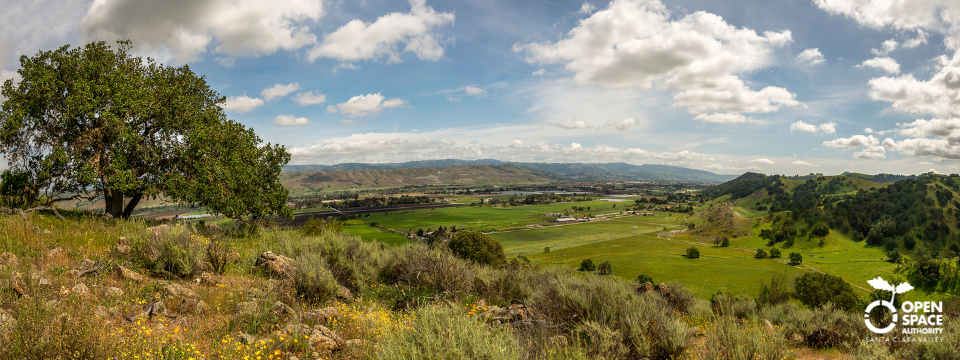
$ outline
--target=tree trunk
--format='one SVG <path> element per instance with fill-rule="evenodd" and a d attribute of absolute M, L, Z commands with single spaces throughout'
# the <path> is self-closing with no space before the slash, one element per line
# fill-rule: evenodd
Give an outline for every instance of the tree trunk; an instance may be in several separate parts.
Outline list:
<path fill-rule="evenodd" d="M 127 219 L 131 216 L 133 211 L 143 196 L 143 193 L 137 192 L 131 199 L 123 211 L 122 215 L 123 219 Z"/>
<path fill-rule="evenodd" d="M 110 189 L 108 189 L 104 192 L 105 196 L 105 213 L 112 215 L 115 219 L 121 216 L 123 212 L 123 194 L 122 192 Z"/>

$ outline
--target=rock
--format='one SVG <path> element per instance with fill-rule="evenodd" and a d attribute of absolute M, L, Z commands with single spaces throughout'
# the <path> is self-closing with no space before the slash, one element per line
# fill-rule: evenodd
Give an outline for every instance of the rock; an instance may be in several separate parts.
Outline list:
<path fill-rule="evenodd" d="M 291 278 L 296 268 L 296 263 L 293 259 L 280 255 L 275 254 L 271 251 L 268 251 L 261 254 L 255 262 L 255 266 L 271 276 L 275 276 L 283 278 Z"/>
<path fill-rule="evenodd" d="M 142 318 L 151 319 L 156 316 L 163 315 L 170 318 L 176 318 L 176 316 L 168 314 L 165 303 L 162 301 L 155 301 L 144 305 L 139 312 L 127 316 L 127 320 L 132 322 Z"/>
<path fill-rule="evenodd" d="M 44 277 L 42 273 L 34 272 L 30 273 L 30 278 L 40 286 L 51 286 L 52 284 L 48 278 Z"/>
<path fill-rule="evenodd" d="M 295 356 L 292 356 L 292 355 L 287 359 L 290 360 L 299 360 L 299 358 Z"/>
<path fill-rule="evenodd" d="M 15 318 L 9 313 L 1 309 L 0 310 L 0 337 L 7 337 L 11 329 L 15 326 L 17 322 Z"/>
<path fill-rule="evenodd" d="M 347 288 L 342 286 L 340 286 L 336 292 L 336 297 L 341 300 L 347 301 L 351 301 L 353 300 L 353 296 L 351 291 Z"/>
<path fill-rule="evenodd" d="M 93 268 L 96 264 L 95 262 L 89 259 L 84 259 L 79 263 L 78 270 L 84 271 L 82 270 L 87 270 Z"/>
<path fill-rule="evenodd" d="M 542 318 L 531 308 L 521 303 L 514 303 L 505 308 L 494 307 L 479 316 L 504 324 L 519 322 L 524 324 L 528 324 L 534 321 L 542 321 Z"/>
<path fill-rule="evenodd" d="M 0 254 L 0 265 L 6 267 L 15 268 L 21 266 L 17 258 L 14 254 L 7 252 Z"/>
<path fill-rule="evenodd" d="M 84 297 L 88 297 L 90 294 L 89 288 L 84 284 L 83 283 L 79 283 L 72 288 L 71 288 L 70 292 L 79 296 Z"/>
<path fill-rule="evenodd" d="M 150 234 L 151 234 L 154 240 L 158 240 L 162 237 L 166 235 L 170 228 L 170 226 L 166 224 L 155 226 L 144 229 Z"/>
<path fill-rule="evenodd" d="M 665 298 L 670 296 L 671 294 L 671 290 L 666 284 L 662 283 L 657 285 L 654 288 L 661 296 Z"/>
<path fill-rule="evenodd" d="M 818 348 L 836 347 L 840 345 L 842 338 L 840 334 L 832 329 L 822 327 L 815 330 L 805 338 L 806 344 L 811 347 Z"/>
<path fill-rule="evenodd" d="M 246 315 L 255 315 L 260 311 L 259 307 L 256 302 L 252 301 L 248 301 L 246 302 L 241 302 L 236 305 L 236 313 L 241 316 Z"/>
<path fill-rule="evenodd" d="M 335 351 L 339 350 L 343 346 L 344 342 L 341 338 L 324 326 L 320 325 L 316 325 L 310 335 L 308 341 L 311 348 L 317 351 L 324 356 L 329 356 Z"/>
<path fill-rule="evenodd" d="M 128 241 L 126 237 L 119 237 L 118 241 L 118 245 L 129 245 Z"/>
<path fill-rule="evenodd" d="M 112 297 L 122 297 L 124 294 L 123 290 L 119 288 L 115 287 L 108 287 L 105 292 L 106 295 Z"/>
<path fill-rule="evenodd" d="M 340 315 L 338 309 L 334 307 L 324 307 L 326 308 L 319 309 L 314 313 L 316 313 L 316 317 L 319 322 L 327 322 L 339 317 Z"/>
<path fill-rule="evenodd" d="M 789 340 L 796 344 L 800 344 L 804 342 L 805 340 L 803 336 L 801 334 L 797 333 L 792 333 L 789 339 Z"/>
<path fill-rule="evenodd" d="M 144 277 L 136 272 L 126 268 L 126 267 L 118 265 L 116 268 L 117 272 L 121 279 L 128 280 L 136 282 L 142 282 L 145 280 Z"/>
<path fill-rule="evenodd" d="M 163 289 L 168 296 L 180 299 L 193 298 L 198 298 L 197 294 L 191 290 L 181 285 L 174 283 L 166 285 Z"/>
<path fill-rule="evenodd" d="M 65 274 L 72 277 L 78 277 L 79 273 L 80 275 L 80 270 L 72 269 L 67 271 L 66 270 Z"/>
<path fill-rule="evenodd" d="M 307 325 L 296 323 L 291 323 L 286 325 L 285 329 L 287 333 L 292 334 L 299 337 L 299 335 L 308 335 L 314 330 Z"/>
<path fill-rule="evenodd" d="M 58 247 L 47 251 L 46 256 L 50 258 L 62 257 L 66 257 L 66 253 L 62 248 Z"/>
<path fill-rule="evenodd" d="M 133 248 L 129 245 L 123 244 L 118 244 L 115 248 L 116 252 L 121 255 L 126 256 L 130 254 Z"/>
<path fill-rule="evenodd" d="M 275 316 L 279 318 L 284 319 L 291 317 L 296 318 L 296 313 L 294 309 L 280 301 L 277 301 L 273 303 L 271 310 Z"/>
<path fill-rule="evenodd" d="M 352 340 L 348 340 L 344 343 L 344 347 L 349 348 L 361 348 L 365 342 L 361 339 L 350 339 Z"/>
<path fill-rule="evenodd" d="M 765 319 L 763 321 L 763 325 L 764 329 L 772 334 L 777 334 L 778 332 L 774 326 L 773 326 L 769 320 Z"/>
<path fill-rule="evenodd" d="M 654 288 L 651 282 L 646 282 L 644 283 L 639 285 L 636 289 L 636 293 L 641 295 L 648 292 L 653 292 Z"/>
<path fill-rule="evenodd" d="M 99 305 L 94 311 L 94 315 L 99 318 L 104 318 L 109 316 L 109 312 L 107 308 L 105 306 Z"/>
<path fill-rule="evenodd" d="M 202 272 L 195 280 L 196 284 L 207 286 L 218 286 L 219 284 L 215 276 L 207 272 Z"/>
<path fill-rule="evenodd" d="M 21 274 L 19 272 L 13 271 L 10 278 L 10 288 L 16 293 L 18 297 L 22 297 L 26 295 L 25 284 Z"/>
<path fill-rule="evenodd" d="M 256 341 L 255 337 L 249 334 L 243 333 L 241 333 L 238 337 L 239 342 L 243 344 L 252 344 L 256 342 Z"/>

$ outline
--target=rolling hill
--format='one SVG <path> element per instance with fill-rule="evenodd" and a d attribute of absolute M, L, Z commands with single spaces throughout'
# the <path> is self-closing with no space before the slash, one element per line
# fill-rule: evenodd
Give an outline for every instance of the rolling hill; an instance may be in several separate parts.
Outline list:
<path fill-rule="evenodd" d="M 624 163 L 550 163 L 508 162 L 490 159 L 472 160 L 445 159 L 439 160 L 414 161 L 402 163 L 388 163 L 376 164 L 348 163 L 333 165 L 289 165 L 283 168 L 285 172 L 350 170 L 376 170 L 418 168 L 433 168 L 457 166 L 488 165 L 498 166 L 503 165 L 511 165 L 546 173 L 551 173 L 565 177 L 571 180 L 592 181 L 618 180 L 625 181 L 674 181 L 697 182 L 723 182 L 733 179 L 736 175 L 721 175 L 706 171 L 666 165 L 647 164 L 643 165 L 635 165 Z"/>
<path fill-rule="evenodd" d="M 291 190 L 300 189 L 321 190 L 331 188 L 369 188 L 444 184 L 459 185 L 502 185 L 550 183 L 559 180 L 556 175 L 537 171 L 512 165 L 471 165 L 469 166 L 434 167 L 375 169 L 319 171 L 307 171 L 285 172 L 281 174 L 281 183 Z"/>

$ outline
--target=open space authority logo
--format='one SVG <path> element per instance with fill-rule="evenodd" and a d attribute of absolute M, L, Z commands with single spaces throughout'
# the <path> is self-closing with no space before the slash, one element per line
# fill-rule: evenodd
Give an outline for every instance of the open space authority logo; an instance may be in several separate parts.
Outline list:
<path fill-rule="evenodd" d="M 902 294 L 914 289 L 910 284 L 905 282 L 894 286 L 878 276 L 874 280 L 867 281 L 869 285 L 878 290 L 890 291 L 892 296 L 890 301 L 878 300 L 868 304 L 865 310 L 865 324 L 870 331 L 880 335 L 891 332 L 900 324 L 902 329 L 900 335 L 932 335 L 943 334 L 943 319 L 942 302 L 923 301 L 903 302 L 899 314 L 894 301 L 897 294 Z M 883 328 L 875 327 L 871 321 L 870 312 L 879 306 L 885 307 L 891 311 L 891 323 Z M 942 341 L 942 337 L 925 337 L 902 336 L 891 339 L 897 342 L 937 342 Z M 902 313 L 902 317 L 898 316 Z"/>

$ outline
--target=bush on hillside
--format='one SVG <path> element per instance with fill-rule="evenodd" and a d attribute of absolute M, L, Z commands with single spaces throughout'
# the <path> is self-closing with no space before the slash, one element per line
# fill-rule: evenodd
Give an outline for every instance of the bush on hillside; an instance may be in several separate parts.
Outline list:
<path fill-rule="evenodd" d="M 761 249 L 757 249 L 757 251 L 754 257 L 757 259 L 766 259 L 768 256 L 767 252 L 765 250 Z"/>
<path fill-rule="evenodd" d="M 790 259 L 790 264 L 793 265 L 798 265 L 802 263 L 803 258 L 802 254 L 798 253 L 790 253 L 789 257 Z"/>
<path fill-rule="evenodd" d="M 698 249 L 695 247 L 689 247 L 691 248 L 687 248 L 686 252 L 687 254 L 687 258 L 691 259 L 695 259 L 700 257 L 700 253 Z"/>
<path fill-rule="evenodd" d="M 819 308 L 829 303 L 831 303 L 838 308 L 845 310 L 851 310 L 856 307 L 859 299 L 853 291 L 852 286 L 841 278 L 833 275 L 821 273 L 810 272 L 797 277 L 794 281 L 794 296 L 804 304 L 815 308 Z"/>
<path fill-rule="evenodd" d="M 505 257 L 502 245 L 498 242 L 488 235 L 473 231 L 460 231 L 453 236 L 448 245 L 451 251 L 459 257 L 480 264 L 492 265 L 493 264 L 501 264 L 505 262 Z"/>
<path fill-rule="evenodd" d="M 772 258 L 780 258 L 781 256 L 781 251 L 777 248 L 772 248 L 769 253 L 769 257 Z"/>
<path fill-rule="evenodd" d="M 637 276 L 636 281 L 641 284 L 646 283 L 648 282 L 653 283 L 653 278 L 647 275 L 642 274 Z"/>
<path fill-rule="evenodd" d="M 150 236 L 138 237 L 131 239 L 133 249 L 131 253 L 134 261 L 139 263 L 142 267 L 159 274 L 184 278 L 190 278 L 207 269 L 207 250 L 210 241 L 207 237 L 189 232 L 187 228 L 182 226 L 177 226 Z"/>
<path fill-rule="evenodd" d="M 593 259 L 587 258 L 589 259 L 584 259 L 581 263 L 579 268 L 578 271 L 594 271 L 596 270 L 596 266 L 592 260 Z"/>
<path fill-rule="evenodd" d="M 610 261 L 605 261 L 598 266 L 598 271 L 600 275 L 608 275 L 612 274 L 612 267 L 609 262 Z"/>

